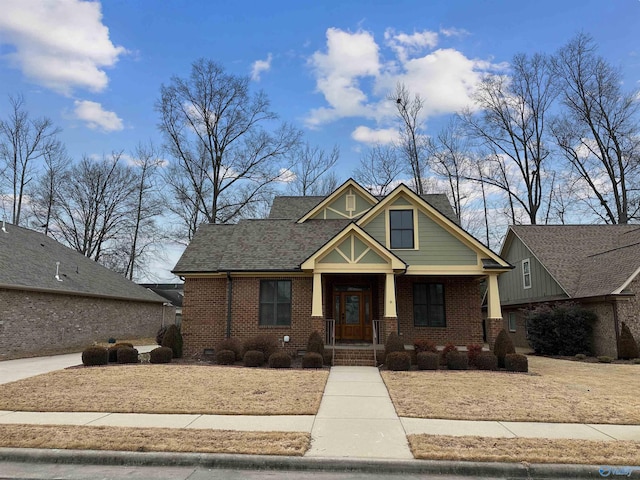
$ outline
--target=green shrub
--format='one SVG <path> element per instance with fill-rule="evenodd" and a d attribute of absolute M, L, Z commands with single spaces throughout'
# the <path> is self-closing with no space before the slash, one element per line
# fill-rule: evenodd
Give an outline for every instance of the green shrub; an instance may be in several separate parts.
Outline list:
<path fill-rule="evenodd" d="M 167 326 L 161 326 L 157 332 L 156 335 L 156 342 L 160 347 L 162 344 L 162 342 L 167 330 Z"/>
<path fill-rule="evenodd" d="M 385 356 L 391 353 L 396 352 L 404 352 L 405 350 L 404 342 L 396 332 L 392 332 L 387 338 L 385 344 Z"/>
<path fill-rule="evenodd" d="M 332 366 L 333 362 L 333 354 L 331 350 L 325 350 L 322 355 L 324 365 L 328 366 Z"/>
<path fill-rule="evenodd" d="M 82 361 L 83 365 L 88 366 L 107 365 L 109 357 L 109 353 L 107 349 L 103 347 L 93 346 L 85 349 L 82 353 Z"/>
<path fill-rule="evenodd" d="M 139 359 L 138 354 L 138 350 L 127 346 L 124 346 L 117 349 L 117 364 L 133 364 L 138 363 Z"/>
<path fill-rule="evenodd" d="M 456 350 L 453 350 L 448 353 L 446 357 L 447 363 L 447 368 L 450 370 L 468 370 L 468 356 Z"/>
<path fill-rule="evenodd" d="M 285 352 L 275 352 L 270 355 L 268 362 L 270 368 L 290 368 L 291 364 L 291 356 Z"/>
<path fill-rule="evenodd" d="M 263 365 L 265 361 L 264 355 L 262 351 L 254 350 L 250 350 L 245 353 L 243 359 L 244 366 L 249 367 L 259 367 Z"/>
<path fill-rule="evenodd" d="M 385 356 L 385 362 L 388 369 L 392 371 L 406 371 L 410 370 L 411 365 L 411 361 L 410 354 L 404 351 L 392 351 Z"/>
<path fill-rule="evenodd" d="M 324 352 L 325 347 L 323 338 L 318 331 L 313 331 L 310 336 L 308 340 L 306 353 L 313 352 L 322 355 Z"/>
<path fill-rule="evenodd" d="M 591 311 L 584 308 L 577 304 L 570 303 L 553 306 L 541 305 L 531 310 L 527 316 L 527 338 L 530 345 L 537 354 L 572 356 L 581 353 L 588 355 L 592 354 L 592 337 L 593 325 L 597 319 L 597 315 Z"/>
<path fill-rule="evenodd" d="M 112 345 L 108 348 L 108 359 L 109 363 L 116 363 L 117 361 L 117 353 L 118 349 L 122 347 L 126 347 L 133 348 L 133 344 L 124 342 L 122 343 L 116 343 Z"/>
<path fill-rule="evenodd" d="M 239 339 L 234 337 L 230 337 L 222 340 L 218 345 L 215 350 L 217 351 L 224 350 L 232 350 L 235 354 L 235 360 L 239 361 L 243 360 L 243 354 L 242 344 Z"/>
<path fill-rule="evenodd" d="M 467 350 L 468 364 L 471 366 L 475 366 L 475 361 L 477 357 L 483 350 L 483 346 L 478 344 L 470 344 L 468 345 L 467 346 Z"/>
<path fill-rule="evenodd" d="M 414 342 L 414 349 L 417 354 L 423 352 L 429 352 L 436 353 L 438 352 L 437 347 L 435 343 L 429 340 L 421 339 L 415 339 Z"/>
<path fill-rule="evenodd" d="M 528 372 L 528 359 L 525 355 L 514 353 L 505 355 L 505 367 L 507 371 L 516 372 Z"/>
<path fill-rule="evenodd" d="M 322 368 L 324 363 L 323 358 L 319 353 L 313 352 L 307 352 L 302 359 L 302 368 L 306 369 L 315 368 L 315 369 Z"/>
<path fill-rule="evenodd" d="M 173 356 L 173 352 L 170 348 L 166 347 L 158 347 L 150 351 L 150 355 L 149 360 L 151 364 L 163 364 L 170 363 Z"/>
<path fill-rule="evenodd" d="M 429 351 L 420 351 L 416 356 L 417 366 L 419 370 L 437 370 L 439 366 L 439 354 Z"/>
<path fill-rule="evenodd" d="M 235 362 L 235 353 L 230 350 L 221 350 L 216 352 L 215 357 L 216 363 L 220 365 L 233 365 Z"/>
<path fill-rule="evenodd" d="M 446 359 L 449 352 L 454 351 L 458 351 L 458 349 L 455 344 L 449 342 L 447 343 L 446 343 L 443 349 L 440 353 L 440 365 L 446 365 L 447 363 Z"/>
<path fill-rule="evenodd" d="M 580 361 L 584 360 L 588 357 L 584 354 L 576 354 L 574 358 L 576 359 L 574 360 Z"/>
<path fill-rule="evenodd" d="M 499 332 L 494 344 L 493 352 L 498 359 L 498 365 L 501 369 L 505 367 L 505 357 L 507 354 L 511 354 L 515 353 L 515 348 L 511 339 L 509 335 L 504 328 Z"/>
<path fill-rule="evenodd" d="M 606 356 L 598 356 L 597 358 L 600 363 L 612 363 L 613 359 L 612 357 Z"/>
<path fill-rule="evenodd" d="M 632 360 L 632 363 L 635 364 L 640 364 L 640 358 L 636 358 Z"/>
<path fill-rule="evenodd" d="M 487 351 L 483 351 L 475 358 L 475 366 L 478 370 L 482 370 L 493 371 L 498 370 L 498 360 L 496 356 L 493 352 Z"/>
<path fill-rule="evenodd" d="M 263 334 L 253 337 L 249 338 L 245 340 L 244 345 L 244 352 L 251 350 L 257 350 L 263 352 L 265 359 L 269 359 L 271 355 L 277 352 L 279 348 L 278 343 L 278 339 L 274 335 Z"/>
<path fill-rule="evenodd" d="M 165 347 L 171 348 L 173 352 L 173 358 L 181 358 L 183 351 L 183 339 L 179 328 L 174 324 L 170 324 L 167 328 L 166 332 L 162 341 L 162 346 Z"/>
<path fill-rule="evenodd" d="M 626 360 L 637 358 L 640 356 L 638 345 L 634 337 L 626 323 L 622 322 L 618 345 L 618 358 Z"/>

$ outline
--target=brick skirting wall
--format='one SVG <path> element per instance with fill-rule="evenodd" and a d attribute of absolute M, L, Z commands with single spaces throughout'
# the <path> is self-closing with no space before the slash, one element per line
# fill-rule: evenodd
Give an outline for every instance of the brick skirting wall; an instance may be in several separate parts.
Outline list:
<path fill-rule="evenodd" d="M 0 359 L 16 358 L 59 353 L 73 349 L 81 350 L 97 341 L 105 342 L 111 337 L 118 339 L 154 338 L 163 321 L 163 307 L 166 323 L 172 323 L 175 316 L 173 308 L 164 307 L 159 303 L 138 302 L 71 295 L 0 289 L 0 301 L 2 308 L 0 315 Z"/>

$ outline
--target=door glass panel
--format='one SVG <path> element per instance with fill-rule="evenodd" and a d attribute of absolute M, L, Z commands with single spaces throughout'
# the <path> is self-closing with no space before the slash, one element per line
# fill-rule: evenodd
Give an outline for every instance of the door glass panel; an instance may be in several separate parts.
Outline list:
<path fill-rule="evenodd" d="M 345 295 L 345 323 L 348 325 L 358 325 L 360 322 L 360 295 Z"/>
<path fill-rule="evenodd" d="M 370 297 L 369 295 L 365 295 L 364 300 L 365 306 L 364 304 L 365 310 L 365 321 L 368 325 L 369 324 L 371 319 L 370 310 Z"/>
<path fill-rule="evenodd" d="M 334 316 L 334 321 L 335 319 L 337 323 L 339 323 L 340 317 L 340 295 L 335 295 Z"/>

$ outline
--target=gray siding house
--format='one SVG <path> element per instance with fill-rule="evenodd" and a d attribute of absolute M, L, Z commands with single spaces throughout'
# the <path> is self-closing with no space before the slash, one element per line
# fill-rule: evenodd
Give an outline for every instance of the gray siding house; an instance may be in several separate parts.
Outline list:
<path fill-rule="evenodd" d="M 106 342 L 111 336 L 117 339 L 153 337 L 164 322 L 173 322 L 174 307 L 165 307 L 165 299 L 106 268 L 77 252 L 38 232 L 4 223 L 0 231 L 0 301 L 2 305 L 0 316 L 0 360 L 14 358 L 58 353 L 74 349 L 80 350 L 97 341 Z"/>
<path fill-rule="evenodd" d="M 621 322 L 626 322 L 636 338 L 640 338 L 640 277 L 640 225 L 523 225 L 509 227 L 500 255 L 516 267 L 498 278 L 505 329 L 509 331 L 516 345 L 526 347 L 526 310 L 540 303 L 575 302 L 594 311 L 599 319 L 594 330 L 594 352 L 598 355 L 617 356 L 617 343 Z"/>

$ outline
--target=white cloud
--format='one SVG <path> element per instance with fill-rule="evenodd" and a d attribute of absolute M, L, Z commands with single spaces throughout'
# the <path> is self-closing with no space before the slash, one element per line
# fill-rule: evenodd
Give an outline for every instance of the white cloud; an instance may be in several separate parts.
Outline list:
<path fill-rule="evenodd" d="M 108 78 L 104 68 L 113 66 L 121 55 L 127 52 L 123 46 L 114 46 L 109 37 L 109 30 L 102 22 L 101 3 L 76 0 L 47 1 L 43 0 L 3 0 L 0 18 L 0 42 L 14 47 L 14 52 L 5 55 L 15 67 L 21 69 L 24 75 L 36 83 L 69 96 L 74 88 L 82 88 L 97 92 L 105 89 L 108 83 Z"/>
<path fill-rule="evenodd" d="M 267 72 L 271 69 L 272 55 L 273 54 L 269 53 L 266 60 L 258 60 L 254 62 L 252 66 L 251 79 L 255 81 L 260 81 L 261 75 L 263 72 Z"/>
<path fill-rule="evenodd" d="M 280 168 L 279 173 L 277 180 L 284 183 L 290 183 L 295 181 L 297 177 L 296 173 L 293 171 L 289 169 L 285 168 Z"/>
<path fill-rule="evenodd" d="M 397 128 L 390 128 L 372 129 L 366 126 L 359 126 L 352 132 L 351 137 L 355 140 L 359 142 L 374 145 L 393 143 L 399 139 L 399 133 Z"/>
<path fill-rule="evenodd" d="M 102 130 L 106 132 L 118 131 L 123 129 L 123 121 L 119 118 L 115 112 L 105 111 L 100 103 L 85 100 L 79 101 L 74 101 L 75 107 L 74 113 L 77 118 L 85 122 L 89 128 Z"/>
<path fill-rule="evenodd" d="M 464 37 L 469 35 L 470 33 L 466 30 L 453 27 L 449 28 L 442 28 L 440 29 L 440 33 L 446 37 Z"/>
<path fill-rule="evenodd" d="M 403 63 L 407 61 L 409 55 L 418 53 L 427 48 L 435 48 L 438 43 L 438 33 L 429 31 L 415 32 L 411 35 L 401 32 L 396 34 L 393 29 L 386 29 L 384 36 L 388 46 L 394 50 L 399 60 Z"/>

